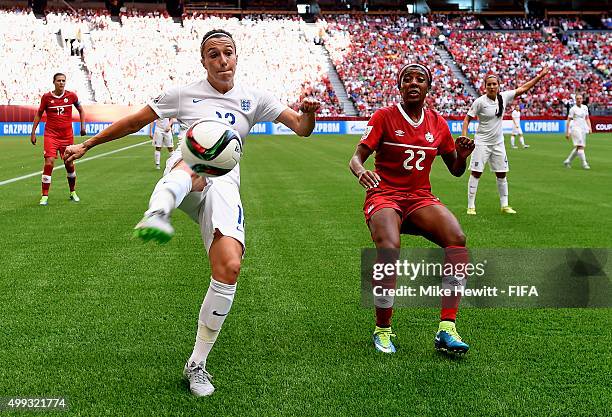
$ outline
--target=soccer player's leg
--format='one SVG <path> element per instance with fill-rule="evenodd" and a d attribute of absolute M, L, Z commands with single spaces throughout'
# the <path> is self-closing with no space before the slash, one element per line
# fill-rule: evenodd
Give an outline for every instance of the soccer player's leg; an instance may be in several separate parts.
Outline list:
<path fill-rule="evenodd" d="M 583 169 L 591 169 L 586 159 L 585 149 L 586 143 L 586 134 L 582 131 L 577 131 L 573 137 L 573 141 L 576 148 L 576 155 L 581 162 Z M 575 140 L 574 138 L 575 135 Z"/>
<path fill-rule="evenodd" d="M 169 221 L 172 213 L 191 192 L 200 194 L 206 186 L 206 180 L 192 172 L 189 168 L 180 158 L 180 154 L 176 153 L 168 161 L 165 174 L 158 182 L 149 200 L 149 207 L 141 221 L 134 227 L 134 236 L 140 238 L 145 241 L 154 240 L 160 243 L 167 243 L 174 236 L 174 229 Z"/>
<path fill-rule="evenodd" d="M 41 179 L 41 198 L 39 202 L 40 205 L 44 206 L 48 205 L 48 196 L 51 184 L 53 168 L 54 168 L 54 163 L 58 153 L 59 147 L 58 141 L 54 137 L 46 136 L 44 139 L 44 160 L 43 171 Z"/>
<path fill-rule="evenodd" d="M 69 199 L 74 202 L 80 202 L 80 199 L 76 192 L 76 172 L 74 162 L 65 163 L 64 164 L 67 175 L 67 180 L 69 187 Z M 63 145 L 59 150 L 61 158 L 64 159 L 64 152 L 67 146 Z"/>
<path fill-rule="evenodd" d="M 191 392 L 197 396 L 208 396 L 214 392 L 210 374 L 206 370 L 207 359 L 217 339 L 222 326 L 230 311 L 234 297 L 244 249 L 244 215 L 237 185 L 218 181 L 207 190 L 203 208 L 198 215 L 202 238 L 207 249 L 211 265 L 212 273 L 210 284 L 199 312 L 196 339 L 192 353 L 184 368 L 184 376 L 188 379 Z"/>
<path fill-rule="evenodd" d="M 373 197 L 367 199 L 364 207 L 366 214 L 366 218 L 372 237 L 377 249 L 377 263 L 394 264 L 399 257 L 401 217 L 399 205 L 390 199 Z M 384 353 L 394 353 L 396 349 L 391 339 L 395 336 L 390 325 L 393 312 L 394 297 L 384 294 L 374 297 L 374 301 L 376 317 L 376 324 L 373 336 L 375 349 Z M 396 276 L 386 276 L 381 280 L 371 283 L 375 285 L 382 286 L 384 290 L 395 289 Z"/>
<path fill-rule="evenodd" d="M 509 165 L 504 144 L 502 143 L 491 146 L 491 153 L 489 159 L 492 171 L 495 172 L 500 202 L 500 211 L 504 214 L 516 214 L 516 211 L 509 206 L 507 173 L 509 170 Z"/>
<path fill-rule="evenodd" d="M 469 255 L 466 246 L 466 238 L 455 216 L 442 204 L 425 200 L 424 204 L 430 204 L 412 211 L 405 222 L 410 222 L 411 229 L 418 231 L 423 236 L 446 250 L 444 263 L 452 265 L 465 264 L 469 261 Z M 441 306 L 439 327 L 434 340 L 434 346 L 436 350 L 453 353 L 466 353 L 469 349 L 469 345 L 463 342 L 456 329 L 455 325 L 460 298 L 457 294 L 441 298 Z M 465 286 L 467 277 L 455 275 L 443 277 L 445 287 Z"/>
<path fill-rule="evenodd" d="M 468 196 L 467 215 L 476 215 L 476 210 L 475 203 L 479 180 L 489 157 L 489 147 L 485 145 L 476 145 L 470 159 L 470 168 L 471 173 L 468 180 Z"/>
<path fill-rule="evenodd" d="M 157 130 L 153 133 L 152 143 L 154 147 L 154 159 L 155 169 L 160 169 L 161 155 L 162 140 L 161 133 Z"/>

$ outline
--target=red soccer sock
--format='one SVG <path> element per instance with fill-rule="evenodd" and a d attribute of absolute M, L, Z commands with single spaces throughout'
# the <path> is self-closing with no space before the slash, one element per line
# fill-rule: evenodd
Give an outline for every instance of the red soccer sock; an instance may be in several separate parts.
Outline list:
<path fill-rule="evenodd" d="M 53 166 L 54 165 L 45 163 L 43 167 L 43 172 L 41 180 L 42 184 L 42 195 L 44 196 L 48 196 L 49 191 L 51 183 L 53 167 Z"/>
<path fill-rule="evenodd" d="M 73 166 L 71 171 L 68 170 L 68 167 L 66 167 L 67 173 L 67 179 L 70 191 L 71 192 L 75 191 L 76 179 L 76 174 L 74 166 Z"/>
<path fill-rule="evenodd" d="M 453 266 L 453 271 L 459 270 L 464 272 L 465 268 L 455 267 L 459 264 L 467 264 L 469 261 L 469 254 L 467 248 L 463 246 L 450 246 L 445 248 L 445 266 L 449 264 Z M 453 295 L 454 296 L 442 297 L 442 306 L 440 314 L 440 321 L 450 321 L 455 322 L 461 297 Z"/>
<path fill-rule="evenodd" d="M 391 320 L 393 313 L 393 307 L 389 308 L 375 307 L 376 317 L 376 327 L 391 327 Z"/>

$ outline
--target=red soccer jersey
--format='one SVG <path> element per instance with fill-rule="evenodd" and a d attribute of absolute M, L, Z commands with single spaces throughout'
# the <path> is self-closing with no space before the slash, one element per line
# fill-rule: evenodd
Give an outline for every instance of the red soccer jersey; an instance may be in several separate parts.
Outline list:
<path fill-rule="evenodd" d="M 61 96 L 56 96 L 51 92 L 45 93 L 42 97 L 39 111 L 46 111 L 47 117 L 45 128 L 45 136 L 53 137 L 57 140 L 73 141 L 72 116 L 72 107 L 78 105 L 79 101 L 77 95 L 73 92 L 65 90 Z"/>
<path fill-rule="evenodd" d="M 398 190 L 402 191 L 431 190 L 429 177 L 432 164 L 436 156 L 449 153 L 455 150 L 455 144 L 445 119 L 433 110 L 425 109 L 419 121 L 415 122 L 405 113 L 400 104 L 383 108 L 375 112 L 371 118 L 361 139 L 360 143 L 375 151 L 375 172 L 382 178 L 378 188 L 382 190 Z"/>

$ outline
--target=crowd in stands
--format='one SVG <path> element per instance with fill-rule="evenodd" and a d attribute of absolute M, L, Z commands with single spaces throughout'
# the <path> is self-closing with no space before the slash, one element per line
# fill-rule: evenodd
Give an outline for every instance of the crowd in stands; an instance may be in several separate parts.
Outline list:
<path fill-rule="evenodd" d="M 47 23 L 36 18 L 25 10 L 16 9 L 11 11 L 0 10 L 0 35 L 3 51 L 0 61 L 0 104 L 38 104 L 42 95 L 52 89 L 53 75 L 58 72 L 63 72 L 71 81 L 74 89 L 85 90 L 86 81 L 81 71 L 75 66 L 67 66 L 66 61 L 70 56 L 70 51 L 63 48 L 58 41 L 60 30 L 60 21 L 65 17 L 57 15 L 49 18 Z M 80 98 L 83 102 L 87 102 L 87 94 Z"/>
<path fill-rule="evenodd" d="M 400 100 L 397 84 L 397 72 L 404 63 L 410 61 L 420 62 L 428 66 L 434 74 L 434 85 L 428 96 L 427 104 L 443 114 L 452 114 L 465 107 L 471 100 L 461 81 L 454 75 L 446 62 L 437 52 L 434 38 L 422 34 L 412 26 L 414 22 L 409 18 L 401 16 L 367 16 L 358 18 L 348 15 L 330 17 L 326 20 L 328 39 L 325 43 L 337 71 L 349 95 L 361 116 L 369 116 L 378 108 L 396 103 Z"/>
<path fill-rule="evenodd" d="M 574 94 L 578 92 L 586 94 L 590 104 L 610 105 L 610 89 L 604 86 L 604 79 L 592 69 L 580 54 L 573 53 L 571 49 L 564 46 L 557 37 L 546 36 L 539 32 L 499 33 L 480 33 L 477 37 L 469 32 L 454 32 L 449 39 L 448 47 L 458 65 L 480 93 L 484 93 L 484 76 L 488 73 L 498 74 L 502 81 L 502 89 L 514 88 L 536 75 L 544 65 L 551 65 L 551 73 L 534 87 L 526 97 L 520 98 L 526 115 L 549 116 L 566 114 L 567 107 L 573 100 Z"/>
<path fill-rule="evenodd" d="M 611 34 L 603 32 L 569 32 L 561 39 L 541 31 L 495 33 L 464 31 L 463 28 L 481 29 L 482 25 L 475 16 L 343 15 L 326 16 L 318 21 L 318 27 L 308 28 L 295 16 L 250 15 L 239 19 L 231 16 L 187 15 L 180 26 L 164 13 L 143 13 L 131 11 L 123 15 L 121 24 L 114 21 L 104 10 L 82 10 L 77 14 L 49 13 L 43 22 L 25 10 L 0 11 L 0 34 L 4 47 L 4 59 L 0 60 L 0 104 L 38 104 L 41 95 L 52 88 L 52 75 L 57 72 L 67 73 L 67 88 L 78 92 L 82 102 L 141 105 L 161 91 L 203 78 L 205 72 L 199 61 L 200 40 L 209 29 L 221 27 L 232 33 L 236 41 L 239 60 L 236 77 L 239 81 L 267 90 L 295 109 L 305 96 L 316 96 L 323 104 L 320 116 L 334 116 L 345 114 L 327 75 L 327 59 L 317 44 L 324 44 L 350 99 L 361 116 L 368 117 L 378 108 L 400 102 L 396 72 L 407 61 L 421 62 L 432 70 L 434 82 L 426 103 L 444 115 L 463 114 L 474 99 L 461 79 L 450 69 L 456 64 L 480 95 L 483 91 L 483 77 L 488 71 L 500 74 L 504 87 L 511 88 L 534 76 L 543 65 L 552 64 L 552 74 L 539 83 L 522 102 L 524 115 L 564 115 L 576 92 L 585 93 L 590 103 L 611 107 Z M 584 24 L 580 19 L 556 18 L 544 21 L 572 29 Z M 539 23 L 508 18 L 505 22 L 515 29 Z M 450 52 L 454 61 L 448 61 L 442 47 Z M 85 71 L 78 68 L 82 61 Z"/>
<path fill-rule="evenodd" d="M 270 92 L 290 106 L 297 107 L 298 101 L 308 93 L 314 95 L 324 104 L 320 114 L 330 116 L 344 113 L 326 75 L 325 56 L 315 50 L 317 46 L 305 39 L 301 28 L 302 22 L 295 18 L 275 18 L 261 15 L 241 20 L 211 16 L 186 18 L 181 26 L 159 13 L 142 14 L 134 13 L 122 16 L 121 23 L 113 22 L 108 14 L 90 11 L 74 16 L 47 14 L 47 25 L 30 14 L 19 14 L 20 22 L 16 31 L 12 25 L 2 25 L 3 39 L 7 39 L 14 58 L 2 61 L 0 65 L 7 66 L 6 74 L 15 74 L 15 81 L 4 79 L 3 83 L 17 82 L 17 74 L 23 77 L 24 66 L 31 88 L 18 93 L 4 85 L 0 88 L 0 102 L 36 104 L 42 94 L 51 88 L 52 73 L 60 70 L 67 73 L 69 90 L 73 85 L 79 68 L 66 68 L 66 55 L 74 54 L 74 45 L 76 41 L 90 75 L 90 81 L 97 103 L 141 105 L 159 93 L 173 86 L 185 84 L 201 78 L 206 74 L 199 60 L 200 41 L 205 33 L 214 28 L 224 28 L 234 36 L 239 57 L 236 79 Z M 15 14 L 3 12 L 0 19 L 15 23 Z M 69 45 L 65 51 L 58 39 Z M 76 33 L 82 34 L 82 39 L 76 40 Z M 33 57 L 23 51 L 35 51 Z"/>
<path fill-rule="evenodd" d="M 581 30 L 586 29 L 589 27 L 585 21 L 577 17 L 575 18 L 554 17 L 548 18 L 522 17 L 516 16 L 507 16 L 505 17 L 497 18 L 496 22 L 499 28 L 507 30 L 538 30 L 547 27 L 558 27 L 564 31 L 571 30 Z"/>

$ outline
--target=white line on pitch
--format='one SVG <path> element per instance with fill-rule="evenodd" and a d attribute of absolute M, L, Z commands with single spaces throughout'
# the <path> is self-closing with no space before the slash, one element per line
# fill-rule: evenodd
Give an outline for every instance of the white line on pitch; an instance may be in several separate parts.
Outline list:
<path fill-rule="evenodd" d="M 149 140 L 122 148 L 107 152 L 90 157 L 80 160 L 76 160 L 74 164 L 77 164 L 89 161 L 106 156 L 126 150 L 139 146 L 150 143 L 150 140 Z M 0 186 L 15 182 L 21 180 L 43 174 L 41 170 L 33 173 L 22 176 L 9 179 L 8 180 L 0 181 Z M 64 169 L 64 164 L 54 167 L 53 171 L 60 169 Z"/>

